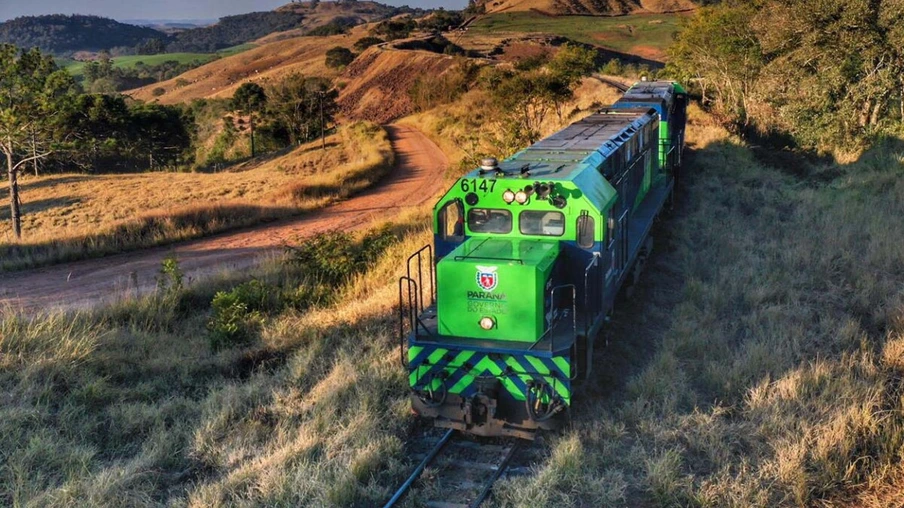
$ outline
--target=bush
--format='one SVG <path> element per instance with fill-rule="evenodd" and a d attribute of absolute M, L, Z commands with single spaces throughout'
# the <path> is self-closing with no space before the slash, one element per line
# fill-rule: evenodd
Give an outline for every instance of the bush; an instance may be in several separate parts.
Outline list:
<path fill-rule="evenodd" d="M 408 38 L 411 32 L 417 27 L 417 23 L 412 18 L 406 18 L 402 19 L 396 19 L 383 21 L 376 25 L 373 30 L 373 34 L 380 36 L 389 41 L 400 39 Z"/>
<path fill-rule="evenodd" d="M 158 280 L 158 285 L 167 293 L 178 293 L 184 288 L 184 274 L 175 256 L 168 256 L 162 261 L 160 271 L 160 276 Z"/>
<path fill-rule="evenodd" d="M 354 45 L 354 47 L 357 51 L 362 52 L 372 46 L 386 42 L 382 39 L 377 37 L 370 36 L 366 36 L 358 40 Z"/>
<path fill-rule="evenodd" d="M 326 66 L 330 68 L 339 68 L 344 67 L 351 63 L 355 59 L 355 55 L 349 49 L 342 47 L 335 47 L 327 51 L 326 56 Z"/>
<path fill-rule="evenodd" d="M 212 315 L 208 323 L 209 339 L 211 348 L 215 351 L 222 349 L 246 345 L 252 342 L 262 322 L 262 315 L 259 309 L 267 307 L 270 302 L 269 293 L 261 282 L 254 280 L 238 286 L 227 292 L 223 291 L 217 292 L 211 303 Z"/>
<path fill-rule="evenodd" d="M 446 31 L 454 28 L 462 24 L 464 20 L 462 13 L 457 11 L 446 11 L 441 9 L 434 12 L 432 16 L 421 20 L 418 24 L 420 29 L 425 30 Z"/>
<path fill-rule="evenodd" d="M 304 35 L 311 36 L 326 36 L 341 35 L 347 33 L 347 29 L 342 23 L 332 22 L 310 30 Z"/>
<path fill-rule="evenodd" d="M 153 89 L 152 94 L 155 97 L 159 97 L 165 94 L 166 90 L 165 89 L 161 87 L 156 87 L 158 88 Z"/>
<path fill-rule="evenodd" d="M 333 286 L 337 286 L 345 282 L 352 276 L 367 269 L 382 252 L 396 241 L 396 237 L 388 227 L 368 233 L 360 242 L 354 242 L 350 234 L 345 232 L 332 232 L 318 235 L 299 247 L 291 250 L 293 265 L 303 266 L 307 272 L 317 277 L 320 282 Z"/>
<path fill-rule="evenodd" d="M 290 276 L 283 278 L 278 285 L 269 285 L 255 279 L 237 286 L 231 290 L 217 292 L 211 303 L 212 313 L 207 325 L 210 346 L 215 351 L 225 348 L 243 346 L 253 342 L 263 322 L 265 315 L 279 312 L 287 308 L 303 310 L 336 302 L 341 291 L 336 290 L 346 284 L 354 276 L 364 272 L 373 265 L 383 252 L 398 240 L 389 227 L 367 233 L 360 241 L 356 241 L 348 232 L 333 232 L 315 236 L 298 248 L 290 249 L 291 272 L 303 274 L 301 280 Z"/>

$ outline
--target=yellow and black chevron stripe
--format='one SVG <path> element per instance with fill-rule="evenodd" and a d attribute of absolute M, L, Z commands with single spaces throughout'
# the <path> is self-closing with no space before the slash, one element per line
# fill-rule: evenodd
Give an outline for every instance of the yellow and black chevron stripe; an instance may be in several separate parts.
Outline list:
<path fill-rule="evenodd" d="M 570 406 L 571 396 L 571 371 L 570 358 L 566 356 L 557 356 L 549 358 L 519 353 L 490 353 L 471 350 L 456 350 L 432 346 L 412 345 L 409 349 L 409 382 L 412 389 L 416 390 L 439 389 L 439 383 L 444 383 L 448 392 L 466 398 L 474 394 L 477 389 L 474 382 L 479 377 L 496 377 L 515 400 L 525 401 L 528 381 L 544 381 L 550 385 L 566 404 Z"/>

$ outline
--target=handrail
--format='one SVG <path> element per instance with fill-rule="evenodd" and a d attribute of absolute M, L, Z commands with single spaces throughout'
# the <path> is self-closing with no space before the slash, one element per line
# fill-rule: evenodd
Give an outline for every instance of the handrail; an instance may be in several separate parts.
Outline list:
<path fill-rule="evenodd" d="M 407 363 L 405 357 L 405 312 L 408 311 L 408 321 L 412 329 L 416 332 L 416 328 L 415 317 L 417 312 L 418 302 L 418 286 L 416 281 L 409 277 L 401 277 L 399 280 L 399 330 L 400 352 L 400 361 L 403 368 L 407 368 Z M 403 288 L 406 284 L 408 305 L 405 306 L 403 298 Z M 414 290 L 412 293 L 412 286 Z"/>
<path fill-rule="evenodd" d="M 589 334 L 589 328 L 590 324 L 596 316 L 596 305 L 593 310 L 591 310 L 590 293 L 590 284 L 589 277 L 591 269 L 598 265 L 600 257 L 600 252 L 594 252 L 591 260 L 585 269 L 584 280 L 584 310 L 587 315 L 587 319 L 585 321 L 585 335 Z M 599 284 L 592 286 L 598 288 Z"/>
<path fill-rule="evenodd" d="M 556 300 L 555 299 L 556 292 L 563 289 L 572 288 L 572 306 L 571 313 L 573 329 L 573 342 L 575 342 L 577 337 L 576 324 L 576 287 L 573 283 L 554 287 L 550 291 L 550 306 L 555 309 Z M 531 351 L 549 335 L 551 336 L 549 351 L 551 354 L 555 349 L 555 336 L 551 334 L 555 327 L 559 323 L 560 319 L 556 319 L 555 321 L 550 323 L 548 329 L 526 350 Z"/>
<path fill-rule="evenodd" d="M 434 264 L 435 264 L 432 245 L 427 244 L 409 257 L 406 264 L 407 272 L 407 277 L 413 280 L 412 273 L 412 261 L 417 260 L 417 278 L 418 286 L 424 288 L 423 279 L 423 255 L 426 250 L 428 256 L 430 281 L 431 287 L 429 305 L 435 303 L 436 299 L 435 269 Z M 421 311 L 428 306 L 424 300 L 424 293 L 422 290 L 419 295 L 420 297 Z"/>

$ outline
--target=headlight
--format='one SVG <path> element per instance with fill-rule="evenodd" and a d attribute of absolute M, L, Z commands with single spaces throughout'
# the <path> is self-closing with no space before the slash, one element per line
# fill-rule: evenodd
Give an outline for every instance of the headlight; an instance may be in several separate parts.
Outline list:
<path fill-rule="evenodd" d="M 521 205 L 525 204 L 528 200 L 528 195 L 525 191 L 520 191 L 515 194 L 515 201 Z"/>
<path fill-rule="evenodd" d="M 479 322 L 480 327 L 485 330 L 491 330 L 495 328 L 496 324 L 495 320 L 491 317 L 483 317 Z"/>
<path fill-rule="evenodd" d="M 510 204 L 515 200 L 516 196 L 514 192 L 510 190 L 506 190 L 503 194 L 503 199 L 505 203 Z"/>

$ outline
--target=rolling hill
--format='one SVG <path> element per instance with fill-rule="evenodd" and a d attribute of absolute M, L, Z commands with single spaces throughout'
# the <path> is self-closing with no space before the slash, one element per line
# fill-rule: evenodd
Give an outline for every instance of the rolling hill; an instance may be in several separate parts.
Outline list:
<path fill-rule="evenodd" d="M 427 10 L 405 7 L 394 7 L 370 1 L 338 2 L 294 2 L 271 11 L 249 13 L 223 17 L 215 24 L 195 28 L 163 31 L 143 26 L 132 25 L 97 16 L 71 15 L 54 15 L 21 17 L 0 24 L 0 43 L 10 43 L 23 48 L 36 47 L 59 56 L 69 56 L 75 53 L 119 49 L 119 54 L 131 54 L 136 46 L 151 39 L 161 40 L 169 53 L 210 53 L 273 35 L 269 41 L 308 34 L 312 30 L 332 24 L 346 28 L 385 19 L 402 14 L 425 15 Z"/>
<path fill-rule="evenodd" d="M 350 48 L 364 33 L 363 28 L 354 28 L 351 35 L 340 35 L 325 37 L 298 37 L 283 39 L 271 36 L 260 41 L 258 46 L 238 54 L 219 59 L 185 73 L 174 79 L 157 83 L 129 92 L 132 97 L 147 101 L 156 100 L 164 104 L 174 104 L 202 98 L 222 98 L 231 97 L 237 87 L 247 81 L 259 81 L 278 78 L 294 72 L 300 72 L 308 76 L 320 76 L 330 78 L 337 76 L 338 71 L 325 67 L 325 52 L 333 47 L 340 46 Z M 164 90 L 163 95 L 155 96 L 154 92 L 158 87 Z"/>
<path fill-rule="evenodd" d="M 119 47 L 133 47 L 150 39 L 167 39 L 166 35 L 154 29 L 125 24 L 111 19 L 96 16 L 74 15 L 46 15 L 42 16 L 19 17 L 0 24 L 0 43 L 10 43 L 23 48 L 37 47 L 44 51 L 56 54 L 72 53 L 78 51 L 92 51 L 107 50 Z"/>

